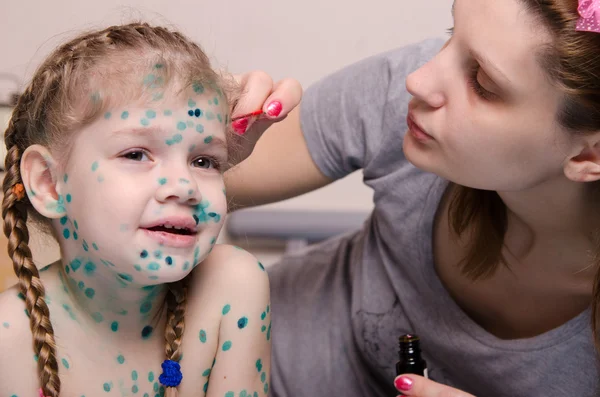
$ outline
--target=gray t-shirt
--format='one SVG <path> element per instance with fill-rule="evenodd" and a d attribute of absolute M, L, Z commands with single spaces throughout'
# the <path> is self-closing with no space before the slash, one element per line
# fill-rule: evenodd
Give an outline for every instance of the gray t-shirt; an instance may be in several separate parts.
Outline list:
<path fill-rule="evenodd" d="M 598 368 L 592 337 L 589 309 L 560 327 L 537 337 L 518 340 L 502 340 L 488 333 L 467 316 L 453 300 L 436 275 L 432 253 L 432 229 L 434 216 L 447 182 L 410 164 L 403 155 L 402 145 L 409 95 L 405 88 L 406 76 L 435 55 L 443 43 L 439 40 L 429 40 L 370 58 L 330 75 L 306 91 L 301 110 L 301 124 L 313 159 L 324 174 L 336 179 L 363 168 L 365 183 L 374 190 L 375 209 L 361 230 L 317 245 L 300 254 L 288 256 L 270 270 L 273 316 L 273 355 L 271 389 L 275 397 L 396 396 L 394 380 L 398 336 L 405 333 L 419 334 L 431 378 L 481 397 L 528 397 L 567 396 L 590 397 L 599 395 Z"/>

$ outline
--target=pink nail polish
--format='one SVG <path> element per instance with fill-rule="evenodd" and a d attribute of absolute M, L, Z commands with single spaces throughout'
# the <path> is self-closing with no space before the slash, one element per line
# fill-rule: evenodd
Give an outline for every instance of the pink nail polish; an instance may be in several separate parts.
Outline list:
<path fill-rule="evenodd" d="M 272 117 L 278 117 L 282 110 L 282 104 L 278 101 L 273 101 L 268 105 L 267 110 L 267 114 Z"/>
<path fill-rule="evenodd" d="M 242 135 L 245 133 L 248 126 L 249 120 L 246 118 L 242 118 L 231 123 L 233 130 L 240 135 Z"/>
<path fill-rule="evenodd" d="M 395 386 L 398 390 L 403 391 L 410 391 L 413 386 L 413 382 L 410 378 L 401 376 L 395 380 Z"/>

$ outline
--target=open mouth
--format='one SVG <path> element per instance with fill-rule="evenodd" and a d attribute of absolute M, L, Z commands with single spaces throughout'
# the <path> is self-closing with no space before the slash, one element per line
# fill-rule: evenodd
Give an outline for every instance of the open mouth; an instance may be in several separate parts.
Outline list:
<path fill-rule="evenodd" d="M 178 235 L 190 236 L 196 234 L 195 231 L 190 229 L 186 227 L 179 227 L 168 225 L 158 225 L 151 227 L 145 229 L 154 232 L 160 232 Z"/>

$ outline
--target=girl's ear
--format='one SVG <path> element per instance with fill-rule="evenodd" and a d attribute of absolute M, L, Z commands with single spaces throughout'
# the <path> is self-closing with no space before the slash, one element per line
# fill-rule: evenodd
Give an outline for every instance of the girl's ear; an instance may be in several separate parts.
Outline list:
<path fill-rule="evenodd" d="M 20 169 L 22 181 L 29 199 L 36 211 L 46 218 L 55 219 L 63 217 L 66 213 L 66 209 L 64 203 L 64 199 L 56 190 L 57 174 L 56 163 L 47 148 L 41 145 L 36 144 L 28 147 L 23 154 L 20 163 Z"/>

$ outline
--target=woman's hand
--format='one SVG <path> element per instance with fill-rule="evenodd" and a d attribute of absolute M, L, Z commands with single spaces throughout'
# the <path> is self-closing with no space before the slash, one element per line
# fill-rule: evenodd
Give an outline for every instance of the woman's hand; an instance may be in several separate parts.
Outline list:
<path fill-rule="evenodd" d="M 425 397 L 475 397 L 472 395 L 450 387 L 416 375 L 401 375 L 396 378 L 394 382 L 395 386 L 404 396 Z"/>
<path fill-rule="evenodd" d="M 246 159 L 252 151 L 257 141 L 266 129 L 275 123 L 284 119 L 290 111 L 298 105 L 302 96 L 302 88 L 299 82 L 294 79 L 284 79 L 274 83 L 272 79 L 267 73 L 260 71 L 255 71 L 233 77 L 241 87 L 241 96 L 236 102 L 232 111 L 232 127 L 235 133 L 231 137 L 234 141 L 230 148 L 230 165 L 232 166 Z M 261 110 L 263 114 L 241 117 Z"/>

